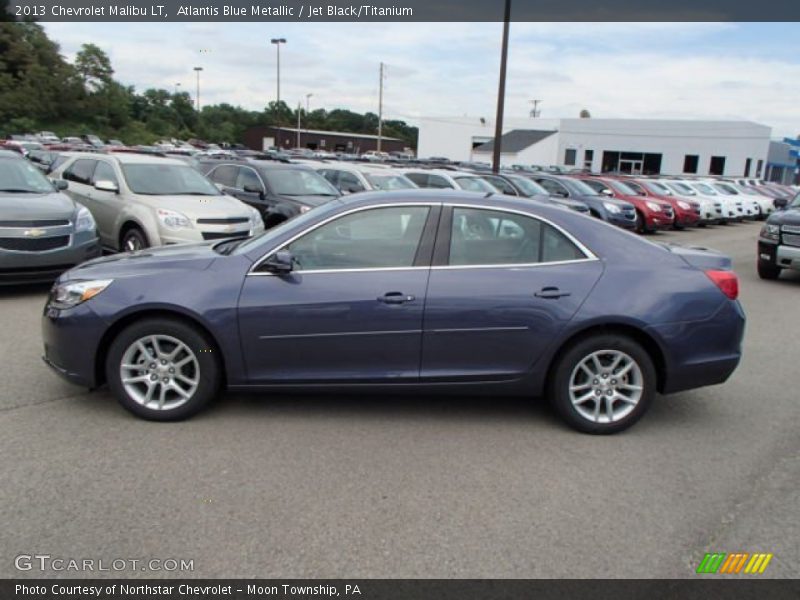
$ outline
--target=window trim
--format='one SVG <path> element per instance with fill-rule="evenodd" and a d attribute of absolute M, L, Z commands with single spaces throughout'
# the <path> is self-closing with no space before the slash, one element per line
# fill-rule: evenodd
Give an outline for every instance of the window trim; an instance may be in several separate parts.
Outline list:
<path fill-rule="evenodd" d="M 443 215 L 440 220 L 440 230 L 437 236 L 437 246 L 434 256 L 438 259 L 435 263 L 444 260 L 446 264 L 432 264 L 431 270 L 452 270 L 498 268 L 526 268 L 587 262 L 600 261 L 599 257 L 571 234 L 558 225 L 546 218 L 523 211 L 499 206 L 464 204 L 456 203 L 446 203 L 443 207 Z M 497 263 L 481 265 L 449 265 L 449 249 L 451 236 L 448 229 L 447 235 L 442 235 L 441 226 L 444 225 L 452 229 L 452 217 L 454 208 L 481 209 L 496 212 L 505 212 L 539 220 L 540 222 L 551 226 L 562 234 L 584 254 L 584 258 L 557 261 L 528 263 Z M 442 251 L 439 240 L 446 240 L 446 247 Z"/>
<path fill-rule="evenodd" d="M 257 169 L 247 165 L 239 166 L 239 172 L 236 177 L 234 184 L 237 184 L 242 172 L 249 170 L 253 172 L 260 183 L 262 190 L 260 193 L 266 195 L 269 191 L 263 179 Z M 244 188 L 239 188 L 235 185 L 231 188 L 240 191 L 244 193 L 256 193 L 254 192 L 245 192 Z"/>
<path fill-rule="evenodd" d="M 422 231 L 414 262 L 421 258 L 420 253 L 425 242 L 425 236 L 430 234 L 429 223 L 435 213 L 434 220 L 439 223 L 442 214 L 435 210 L 442 208 L 442 202 L 415 202 L 413 203 L 398 203 L 384 204 L 377 206 L 363 206 L 333 215 L 314 225 L 296 234 L 267 252 L 250 267 L 246 276 L 276 276 L 275 272 L 257 271 L 262 263 L 276 253 L 303 236 L 310 233 L 332 221 L 358 212 L 383 208 L 410 207 L 429 207 L 428 217 Z M 354 272 L 404 271 L 410 270 L 431 269 L 430 264 L 422 266 L 414 265 L 407 267 L 378 267 L 335 269 L 296 270 L 291 272 L 307 274 Z M 436 233 L 435 227 L 432 233 Z"/>

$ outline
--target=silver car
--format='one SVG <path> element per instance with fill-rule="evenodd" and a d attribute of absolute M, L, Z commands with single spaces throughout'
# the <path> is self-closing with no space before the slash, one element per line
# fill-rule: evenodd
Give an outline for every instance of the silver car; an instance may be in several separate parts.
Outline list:
<path fill-rule="evenodd" d="M 136 154 L 79 153 L 72 156 L 50 175 L 69 181 L 69 193 L 75 200 L 89 209 L 95 218 L 102 245 L 114 250 L 135 251 L 146 247 L 234 237 L 246 237 L 261 233 L 264 229 L 260 213 L 235 198 L 224 194 L 195 169 L 180 160 Z"/>

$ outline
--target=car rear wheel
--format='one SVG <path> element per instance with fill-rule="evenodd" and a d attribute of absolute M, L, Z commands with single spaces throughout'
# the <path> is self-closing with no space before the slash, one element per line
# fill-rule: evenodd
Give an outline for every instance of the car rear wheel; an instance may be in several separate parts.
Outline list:
<path fill-rule="evenodd" d="M 622 431 L 634 424 L 646 412 L 656 392 L 656 374 L 652 360 L 647 352 L 635 341 L 625 336 L 613 334 L 601 334 L 582 339 L 567 349 L 561 356 L 551 374 L 548 396 L 559 415 L 572 427 L 582 432 L 594 434 L 610 434 Z"/>
<path fill-rule="evenodd" d="M 757 266 L 758 274 L 761 279 L 768 280 L 775 280 L 779 278 L 782 269 L 770 263 L 765 261 L 759 260 Z"/>
<path fill-rule="evenodd" d="M 134 252 L 149 247 L 149 243 L 146 236 L 142 230 L 137 227 L 131 227 L 123 234 L 122 241 L 122 250 L 128 252 Z"/>
<path fill-rule="evenodd" d="M 106 363 L 107 380 L 110 388 L 122 406 L 134 414 L 148 420 L 167 421 L 182 420 L 195 414 L 217 395 L 221 379 L 221 369 L 211 343 L 197 328 L 176 320 L 166 319 L 148 319 L 129 326 L 116 337 L 110 347 Z"/>

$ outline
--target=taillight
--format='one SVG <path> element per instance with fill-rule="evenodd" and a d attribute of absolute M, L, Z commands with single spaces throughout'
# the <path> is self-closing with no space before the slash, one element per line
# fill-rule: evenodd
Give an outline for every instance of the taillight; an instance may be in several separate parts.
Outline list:
<path fill-rule="evenodd" d="M 705 273 L 711 280 L 726 296 L 732 300 L 737 299 L 739 291 L 738 277 L 733 271 L 717 270 L 706 270 Z"/>

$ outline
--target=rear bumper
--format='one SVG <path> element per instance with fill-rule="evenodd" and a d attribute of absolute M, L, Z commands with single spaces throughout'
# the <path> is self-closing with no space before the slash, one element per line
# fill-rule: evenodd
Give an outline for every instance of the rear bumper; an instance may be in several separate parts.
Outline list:
<path fill-rule="evenodd" d="M 735 370 L 741 358 L 741 348 L 745 326 L 745 315 L 739 302 L 726 300 L 712 317 L 703 321 L 698 321 L 660 325 L 649 328 L 652 335 L 663 340 L 666 348 L 664 369 L 659 391 L 666 394 L 722 383 L 726 381 Z"/>

